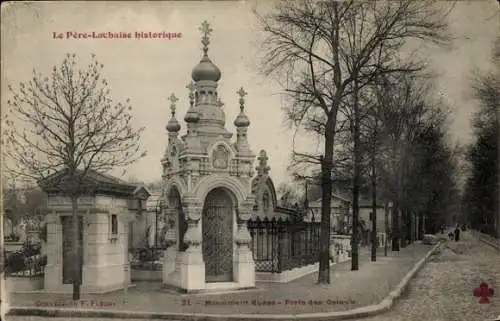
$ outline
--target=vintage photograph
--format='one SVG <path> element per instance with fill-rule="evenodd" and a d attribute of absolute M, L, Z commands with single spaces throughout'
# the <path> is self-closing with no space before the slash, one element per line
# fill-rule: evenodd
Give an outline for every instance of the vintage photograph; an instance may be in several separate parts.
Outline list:
<path fill-rule="evenodd" d="M 500 105 L 500 5 L 498 1 L 436 1 L 231 0 L 223 1 L 16 1 L 1 3 L 1 19 L 0 316 L 6 321 L 191 320 L 233 320 L 500 321 L 499 109 Z"/>

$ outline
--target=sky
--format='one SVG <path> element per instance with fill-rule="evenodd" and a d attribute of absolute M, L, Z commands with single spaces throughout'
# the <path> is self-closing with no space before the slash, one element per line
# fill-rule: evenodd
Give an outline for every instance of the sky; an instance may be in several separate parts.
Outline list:
<path fill-rule="evenodd" d="M 2 4 L 1 18 L 1 90 L 2 113 L 6 113 L 6 86 L 30 79 L 33 68 L 47 75 L 53 66 L 62 62 L 66 53 L 75 53 L 84 66 L 89 62 L 92 52 L 104 66 L 103 75 L 110 82 L 111 95 L 115 102 L 131 100 L 134 125 L 147 127 L 141 140 L 148 156 L 128 168 L 124 178 L 132 178 L 147 182 L 161 179 L 160 160 L 167 146 L 168 136 L 165 128 L 170 116 L 168 97 L 173 93 L 179 98 L 177 105 L 177 119 L 182 120 L 188 108 L 188 92 L 185 87 L 191 80 L 191 72 L 201 58 L 201 35 L 198 29 L 202 21 L 207 20 L 212 28 L 209 56 L 222 72 L 218 92 L 224 103 L 227 129 L 235 133 L 233 122 L 239 111 L 237 90 L 242 86 L 247 93 L 245 111 L 251 122 L 248 135 L 250 146 L 256 154 L 263 149 L 267 151 L 271 168 L 270 174 L 276 184 L 290 179 L 286 169 L 290 160 L 293 132 L 285 126 L 282 113 L 283 102 L 278 84 L 258 73 L 259 56 L 259 41 L 265 36 L 256 29 L 256 20 L 252 12 L 253 7 L 268 9 L 272 1 L 260 1 L 110 2 L 66 2 L 14 3 Z M 491 69 L 490 57 L 493 41 L 500 31 L 497 1 L 458 1 L 449 17 L 450 30 L 454 37 L 453 50 L 431 47 L 427 49 L 432 68 L 438 75 L 437 84 L 453 110 L 450 119 L 452 140 L 467 143 L 472 140 L 470 119 L 478 103 L 471 98 L 471 77 L 473 72 Z M 181 38 L 169 39 L 55 39 L 53 33 L 92 32 L 164 32 L 181 33 Z M 181 133 L 187 129 L 182 121 Z"/>

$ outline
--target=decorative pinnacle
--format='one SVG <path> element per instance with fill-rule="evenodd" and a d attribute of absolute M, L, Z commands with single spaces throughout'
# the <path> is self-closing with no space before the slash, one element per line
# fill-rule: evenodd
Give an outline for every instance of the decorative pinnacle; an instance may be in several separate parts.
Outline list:
<path fill-rule="evenodd" d="M 195 84 L 192 80 L 186 87 L 189 91 L 189 94 L 190 104 L 192 107 L 194 100 L 195 97 L 194 92 L 196 88 Z"/>
<path fill-rule="evenodd" d="M 242 86 L 237 92 L 237 93 L 240 97 L 239 101 L 240 105 L 240 110 L 243 111 L 244 107 L 244 96 L 248 95 L 247 94 L 247 93 L 243 88 Z"/>
<path fill-rule="evenodd" d="M 175 104 L 178 100 L 178 99 L 175 95 L 173 92 L 170 97 L 167 99 L 170 100 L 171 104 L 170 108 L 171 108 L 172 117 L 175 117 L 175 112 L 176 108 Z"/>
<path fill-rule="evenodd" d="M 202 32 L 203 35 L 202 39 L 203 49 L 204 55 L 207 55 L 208 50 L 208 46 L 210 42 L 209 37 L 210 33 L 214 30 L 212 29 L 211 29 L 209 24 L 206 20 L 200 25 L 202 26 L 198 29 Z"/>
<path fill-rule="evenodd" d="M 266 174 L 269 172 L 270 168 L 267 163 L 268 159 L 269 159 L 265 150 L 261 150 L 258 157 L 259 164 L 256 168 L 259 175 Z"/>

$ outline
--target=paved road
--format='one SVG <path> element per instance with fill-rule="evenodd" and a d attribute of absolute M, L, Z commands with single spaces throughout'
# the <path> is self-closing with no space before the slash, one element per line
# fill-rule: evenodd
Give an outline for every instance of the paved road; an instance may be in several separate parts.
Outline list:
<path fill-rule="evenodd" d="M 417 277 L 410 283 L 410 287 L 393 309 L 385 314 L 369 318 L 362 319 L 362 321 L 467 321 L 483 321 L 493 320 L 500 312 L 500 253 L 491 247 L 479 242 L 466 234 L 463 241 L 457 243 L 451 242 L 422 269 Z M 483 281 L 488 283 L 495 290 L 495 294 L 491 299 L 490 304 L 479 304 L 478 299 L 473 296 L 473 290 Z M 65 319 L 55 318 L 25 317 L 10 317 L 6 321 L 62 321 Z M 78 318 L 71 321 L 99 321 L 98 319 Z M 130 319 L 127 321 L 140 321 Z"/>

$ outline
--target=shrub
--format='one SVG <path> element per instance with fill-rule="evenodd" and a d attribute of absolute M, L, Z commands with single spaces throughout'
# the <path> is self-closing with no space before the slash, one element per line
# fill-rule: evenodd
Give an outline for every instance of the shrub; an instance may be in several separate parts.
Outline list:
<path fill-rule="evenodd" d="M 20 272 L 25 270 L 27 266 L 26 265 L 24 253 L 20 251 L 15 251 L 17 252 L 12 253 L 5 258 L 5 269 L 7 273 L 13 273 Z"/>
<path fill-rule="evenodd" d="M 44 224 L 39 233 L 39 235 L 40 239 L 44 241 L 45 242 L 47 242 L 47 224 Z"/>
<path fill-rule="evenodd" d="M 25 253 L 21 251 L 16 252 L 12 253 L 5 258 L 5 270 L 7 274 L 30 271 L 27 273 L 30 275 L 37 274 L 44 271 L 43 270 L 47 263 L 47 257 L 38 255 L 28 257 Z"/>
<path fill-rule="evenodd" d="M 25 257 L 29 257 L 41 254 L 41 243 L 25 242 L 22 247 L 21 251 L 23 252 Z"/>
<path fill-rule="evenodd" d="M 138 260 L 141 262 L 153 262 L 158 260 L 160 255 L 159 256 L 159 251 L 153 248 L 142 248 L 144 249 L 140 249 L 138 255 Z"/>

